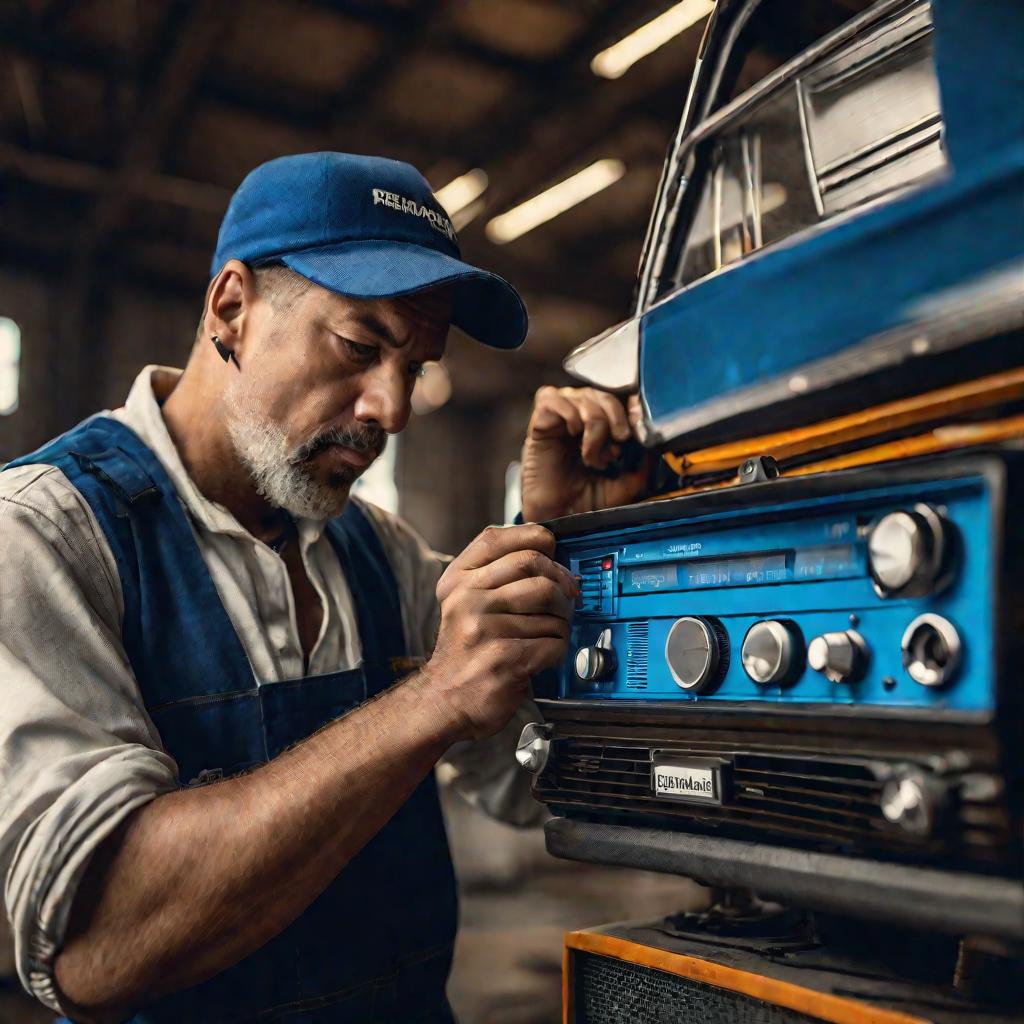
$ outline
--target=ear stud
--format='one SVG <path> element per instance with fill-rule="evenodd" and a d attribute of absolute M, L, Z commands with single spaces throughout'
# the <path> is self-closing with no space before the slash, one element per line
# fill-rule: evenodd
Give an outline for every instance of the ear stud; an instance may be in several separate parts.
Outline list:
<path fill-rule="evenodd" d="M 232 350 L 225 346 L 218 336 L 213 335 L 211 340 L 221 358 L 226 362 L 231 361 L 238 367 L 239 365 Z"/>

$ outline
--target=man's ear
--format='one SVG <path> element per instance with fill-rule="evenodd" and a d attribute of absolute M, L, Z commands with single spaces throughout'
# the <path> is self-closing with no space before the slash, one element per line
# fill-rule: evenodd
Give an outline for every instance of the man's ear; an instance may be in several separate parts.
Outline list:
<path fill-rule="evenodd" d="M 254 277 L 250 269 L 241 261 L 234 259 L 228 261 L 213 279 L 207 290 L 204 323 L 204 330 L 208 337 L 217 337 L 223 346 L 233 353 L 237 353 L 244 342 L 245 327 L 257 297 Z"/>

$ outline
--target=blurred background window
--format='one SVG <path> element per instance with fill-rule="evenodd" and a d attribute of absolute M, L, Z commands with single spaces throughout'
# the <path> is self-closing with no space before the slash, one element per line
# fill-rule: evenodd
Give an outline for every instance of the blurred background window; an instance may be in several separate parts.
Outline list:
<path fill-rule="evenodd" d="M 365 500 L 393 513 L 399 513 L 399 495 L 396 480 L 397 453 L 399 445 L 399 438 L 391 435 L 383 452 L 353 486 L 353 493 Z"/>
<path fill-rule="evenodd" d="M 9 415 L 18 408 L 21 341 L 21 333 L 18 324 L 10 318 L 0 317 L 0 415 Z"/>
<path fill-rule="evenodd" d="M 511 461 L 506 468 L 505 480 L 504 523 L 511 523 L 516 515 L 522 510 L 521 487 L 522 469 L 520 461 Z"/>

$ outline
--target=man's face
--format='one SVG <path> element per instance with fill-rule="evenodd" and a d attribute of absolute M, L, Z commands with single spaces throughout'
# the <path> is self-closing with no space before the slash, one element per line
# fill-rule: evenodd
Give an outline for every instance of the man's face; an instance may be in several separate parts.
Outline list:
<path fill-rule="evenodd" d="M 236 448 L 267 501 L 296 515 L 325 519 L 341 513 L 353 482 L 382 452 L 388 435 L 400 432 L 409 420 L 412 390 L 423 363 L 441 358 L 449 326 L 450 294 L 440 289 L 394 299 L 354 300 L 311 285 L 297 297 L 283 303 L 260 297 L 250 311 L 241 368 L 225 397 L 229 429 Z"/>

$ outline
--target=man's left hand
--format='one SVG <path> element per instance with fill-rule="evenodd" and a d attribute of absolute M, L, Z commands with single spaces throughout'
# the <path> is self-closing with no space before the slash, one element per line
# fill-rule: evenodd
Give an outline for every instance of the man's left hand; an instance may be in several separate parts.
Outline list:
<path fill-rule="evenodd" d="M 537 392 L 522 455 L 522 508 L 524 521 L 537 522 L 565 515 L 625 504 L 637 498 L 646 481 L 652 456 L 648 455 L 639 467 L 612 478 L 600 475 L 621 452 L 621 445 L 633 437 L 640 414 L 639 400 L 632 395 L 626 405 L 615 395 L 592 388 L 560 388 L 545 386 Z"/>

